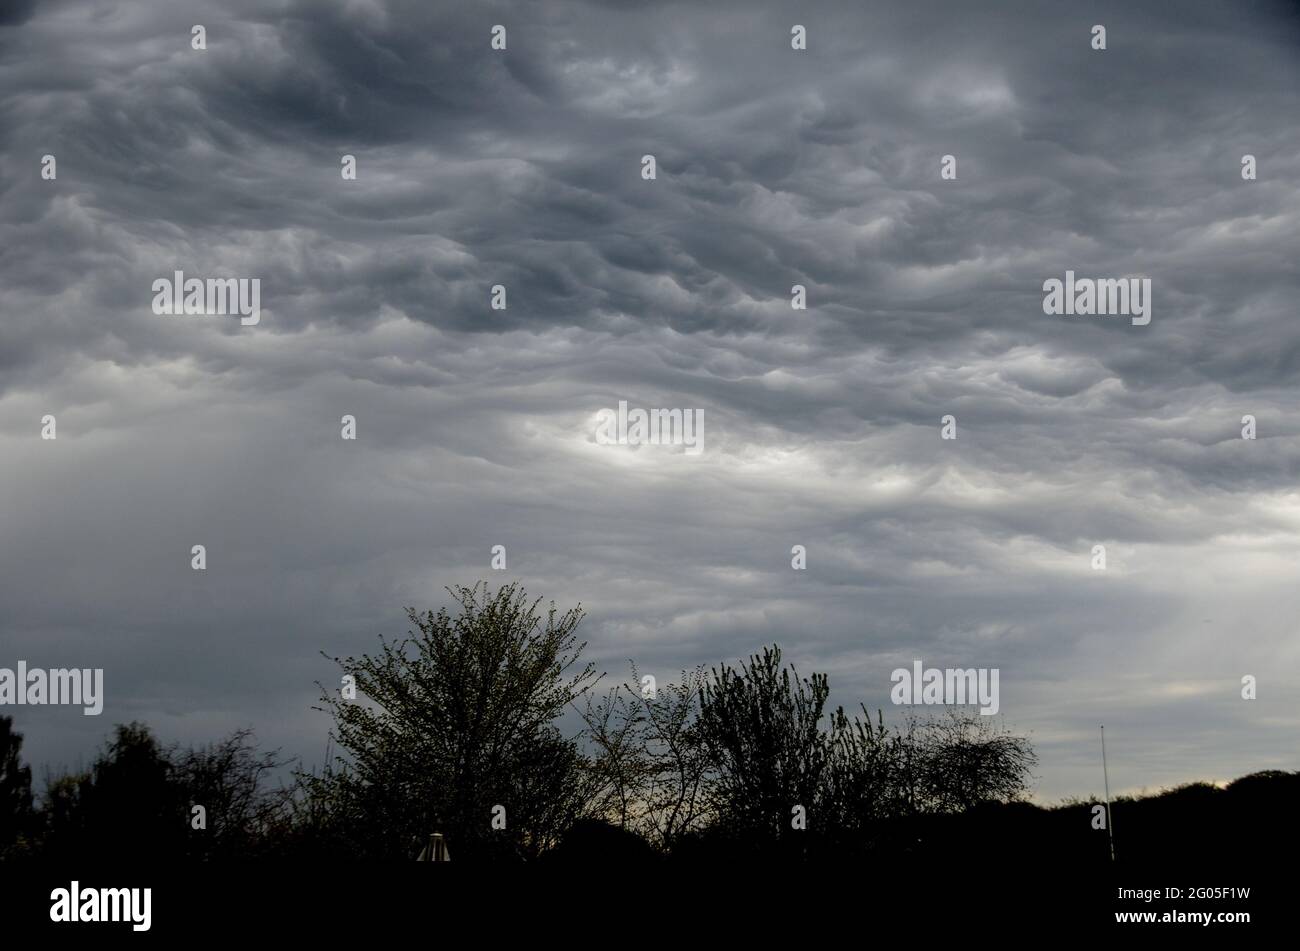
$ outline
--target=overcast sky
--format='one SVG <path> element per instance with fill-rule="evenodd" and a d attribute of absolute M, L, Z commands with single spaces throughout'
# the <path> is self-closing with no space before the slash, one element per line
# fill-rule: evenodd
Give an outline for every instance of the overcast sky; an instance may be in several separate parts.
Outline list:
<path fill-rule="evenodd" d="M 620 679 L 630 658 L 660 679 L 779 643 L 801 671 L 827 671 L 835 703 L 886 707 L 895 666 L 999 667 L 1002 721 L 1036 744 L 1040 799 L 1101 794 L 1098 724 L 1106 723 L 1112 792 L 1296 767 L 1300 720 L 1300 324 L 1300 16 L 1283 3 L 728 2 L 458 4 L 412 0 L 25 2 L 0 11 L 0 665 L 104 667 L 107 702 L 100 718 L 73 708 L 11 708 L 36 768 L 84 765 L 114 723 L 142 719 L 168 740 L 201 742 L 252 725 L 262 743 L 318 764 L 329 728 L 313 682 L 338 678 L 321 654 L 357 654 L 407 630 L 402 608 L 443 605 L 445 584 L 516 580 L 562 607 L 582 601 L 590 657 Z M 262 321 L 154 315 L 151 284 L 180 268 L 187 276 L 260 278 Z M 1044 315 L 1043 282 L 1065 274 L 1152 278 L 1152 321 Z M 596 444 L 594 416 L 616 404 L 704 410 L 704 452 Z M 190 570 L 192 545 L 207 546 L 207 571 Z M 507 50 L 489 48 L 493 24 L 507 26 Z M 1257 156 L 1258 181 L 1242 180 L 1242 155 Z M 942 155 L 957 157 L 957 180 L 940 180 Z M 343 414 L 357 417 L 357 440 L 339 438 Z M 342 180 L 341 155 L 357 156 L 357 180 Z M 791 309 L 794 283 L 807 286 L 808 310 Z M 57 440 L 39 438 L 44 414 L 57 416 Z M 790 49 L 793 24 L 807 27 L 807 50 Z M 807 571 L 790 568 L 794 544 L 807 546 Z M 496 283 L 507 286 L 507 310 L 488 307 Z M 1240 698 L 1245 674 L 1258 677 L 1258 700 Z M 939 438 L 943 415 L 956 416 L 958 439 Z M 506 546 L 508 571 L 488 567 L 496 544 Z M 1241 439 L 1242 415 L 1257 417 L 1258 439 Z M 191 49 L 192 25 L 206 26 L 207 51 Z M 1107 50 L 1091 49 L 1092 25 L 1106 25 Z M 41 179 L 42 155 L 57 157 L 57 179 Z M 657 179 L 642 179 L 642 155 L 657 157 Z M 1091 568 L 1095 544 L 1106 545 L 1107 569 Z"/>

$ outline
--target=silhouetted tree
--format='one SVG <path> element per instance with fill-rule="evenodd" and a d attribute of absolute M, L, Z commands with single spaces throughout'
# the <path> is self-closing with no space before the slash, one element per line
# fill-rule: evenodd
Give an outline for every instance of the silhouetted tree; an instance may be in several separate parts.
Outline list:
<path fill-rule="evenodd" d="M 833 716 L 829 735 L 832 751 L 823 799 L 824 827 L 839 851 L 863 852 L 879 848 L 912 851 L 924 817 L 961 812 L 983 804 L 1016 802 L 1025 793 L 1035 757 L 1027 741 L 996 726 L 978 713 L 949 709 L 939 716 L 923 719 L 909 712 L 902 727 L 887 728 L 879 710 L 874 725 L 864 707 L 861 716 L 850 719 L 839 709 Z"/>
<path fill-rule="evenodd" d="M 820 673 L 801 679 L 793 668 L 782 668 L 780 648 L 774 645 L 735 670 L 726 665 L 713 669 L 702 690 L 700 726 L 716 777 L 716 801 L 718 821 L 730 836 L 760 847 L 775 841 L 805 844 L 804 831 L 791 828 L 796 805 L 802 807 L 811 824 L 819 821 L 823 783 L 831 752 L 820 725 L 829 691 L 827 677 Z"/>
<path fill-rule="evenodd" d="M 253 741 L 252 731 L 245 728 L 209 745 L 171 750 L 169 779 L 181 802 L 188 832 L 186 850 L 190 857 L 208 859 L 238 856 L 248 857 L 273 849 L 288 819 L 289 788 L 269 784 L 275 771 L 288 764 L 279 760 L 274 752 L 259 753 Z M 195 829 L 195 805 L 203 808 L 204 828 Z"/>
<path fill-rule="evenodd" d="M 709 753 L 705 746 L 699 722 L 700 700 L 705 681 L 704 667 L 682 672 L 680 682 L 657 687 L 652 697 L 642 689 L 636 665 L 632 665 L 632 680 L 611 690 L 599 700 L 589 700 L 584 716 L 588 729 L 588 737 L 597 752 L 592 766 L 597 778 L 597 796 L 592 810 L 621 828 L 635 832 L 664 852 L 671 851 L 680 837 L 700 827 L 709 818 L 712 788 Z"/>
<path fill-rule="evenodd" d="M 23 854 L 31 848 L 30 838 L 34 827 L 33 799 L 31 789 L 31 769 L 21 763 L 22 735 L 13 730 L 12 717 L 0 717 L 0 859 Z"/>
<path fill-rule="evenodd" d="M 182 854 L 185 831 L 179 798 L 169 779 L 170 766 L 165 752 L 150 729 L 141 722 L 116 726 L 112 737 L 92 767 L 90 784 L 82 790 L 81 803 L 85 818 L 81 847 L 96 855 L 170 857 Z"/>
<path fill-rule="evenodd" d="M 913 790 L 920 796 L 919 808 L 923 811 L 940 812 L 962 811 L 988 801 L 1007 802 L 1018 799 L 1024 792 L 1036 758 L 1028 741 L 994 725 L 990 718 L 978 714 L 948 710 L 946 715 L 932 719 L 908 731 L 908 738 L 920 754 L 915 758 L 920 776 Z"/>
<path fill-rule="evenodd" d="M 583 616 L 580 607 L 558 615 L 553 604 L 543 620 L 518 585 L 506 585 L 493 595 L 484 584 L 448 589 L 461 608 L 458 614 L 407 611 L 415 630 L 396 645 L 382 640 L 379 654 L 337 661 L 345 673 L 355 677 L 358 700 L 348 700 L 335 691 L 325 692 L 321 702 L 334 719 L 333 737 L 344 754 L 330 771 L 304 779 L 318 816 L 350 825 L 337 832 L 355 853 L 409 857 L 431 831 L 445 834 L 454 860 L 534 856 L 552 846 L 587 806 L 590 776 L 575 742 L 562 735 L 553 723 L 583 691 L 595 673 L 590 663 L 569 674 L 583 648 L 573 632 Z M 494 806 L 504 806 L 505 829 L 492 828 Z"/>
<path fill-rule="evenodd" d="M 91 855 L 104 858 L 121 857 L 173 858 L 183 854 L 184 830 L 179 798 L 170 780 L 168 757 L 146 725 L 134 723 L 118 726 L 89 771 L 48 778 L 40 815 L 42 856 L 63 860 Z"/>
<path fill-rule="evenodd" d="M 912 812 L 909 771 L 913 759 L 902 735 L 896 730 L 887 729 L 879 710 L 874 724 L 864 706 L 861 717 L 849 718 L 840 707 L 832 716 L 828 740 L 830 747 L 829 762 L 824 776 L 823 805 L 823 823 L 842 849 L 863 850 L 871 848 L 882 831 L 881 824 Z"/>
<path fill-rule="evenodd" d="M 804 854 L 831 849 L 843 853 L 868 851 L 880 846 L 909 848 L 916 832 L 906 823 L 911 817 L 967 810 L 981 803 L 1013 801 L 1025 791 L 1035 757 L 1027 741 L 997 728 L 979 714 L 949 710 L 944 716 L 923 720 L 909 714 L 904 729 L 887 728 L 879 711 L 874 724 L 864 708 L 861 717 L 849 718 L 840 707 L 822 723 L 829 687 L 825 674 L 801 679 L 793 668 L 782 668 L 780 650 L 774 645 L 736 671 L 722 666 L 704 686 L 699 727 L 716 779 L 717 838 L 732 838 L 748 847 L 774 841 L 798 845 Z M 808 826 L 793 829 L 792 810 L 802 805 Z"/>
<path fill-rule="evenodd" d="M 609 690 L 598 699 L 588 696 L 583 717 L 587 727 L 586 736 L 596 752 L 591 765 L 593 799 L 590 812 L 626 831 L 636 819 L 648 785 L 650 768 L 645 743 L 645 711 L 639 695 L 624 683 Z"/>
<path fill-rule="evenodd" d="M 197 859 L 257 855 L 274 849 L 288 822 L 287 789 L 270 786 L 270 773 L 282 765 L 273 754 L 258 754 L 249 731 L 244 729 L 205 747 L 163 747 L 145 724 L 133 723 L 118 726 L 89 771 L 49 778 L 40 813 L 41 855 L 61 859 L 90 856 L 166 859 L 184 858 Z M 204 828 L 194 829 L 192 806 L 204 807 Z"/>
<path fill-rule="evenodd" d="M 85 805 L 92 780 L 89 772 L 47 776 L 39 817 L 39 850 L 42 858 L 67 859 L 84 853 L 86 845 L 85 832 L 88 825 L 87 811 Z"/>

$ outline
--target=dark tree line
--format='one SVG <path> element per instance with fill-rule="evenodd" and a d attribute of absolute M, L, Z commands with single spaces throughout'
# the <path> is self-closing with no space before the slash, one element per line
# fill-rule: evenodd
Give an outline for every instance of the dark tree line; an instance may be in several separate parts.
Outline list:
<path fill-rule="evenodd" d="M 252 857 L 411 859 L 431 832 L 445 834 L 454 861 L 473 862 L 631 856 L 653 859 L 780 857 L 798 859 L 924 854 L 936 845 L 997 828 L 1010 842 L 1048 813 L 1023 801 L 1035 760 L 1030 744 L 977 714 L 952 711 L 924 719 L 908 712 L 891 727 L 880 712 L 828 710 L 829 684 L 824 674 L 799 675 L 772 646 L 738 665 L 683 671 L 678 682 L 659 685 L 632 668 L 629 681 L 597 693 L 595 669 L 581 660 L 580 609 L 543 611 L 514 584 L 492 592 L 484 584 L 452 590 L 456 611 L 411 612 L 409 636 L 363 656 L 338 659 L 341 686 L 322 687 L 321 709 L 331 717 L 333 752 L 318 770 L 289 769 L 275 754 L 259 751 L 245 730 L 205 747 L 166 747 L 141 723 L 119 726 L 88 770 L 50 777 L 37 797 L 9 719 L 0 717 L 0 858 L 69 857 L 93 851 L 206 860 Z M 1058 841 L 1093 856 L 1104 839 L 1089 832 L 1086 803 L 1075 803 L 1069 829 L 1052 827 Z M 1036 831 L 1020 844 L 1033 851 L 1045 838 Z"/>
<path fill-rule="evenodd" d="M 255 748 L 250 731 L 238 731 L 211 746 L 186 748 L 162 746 L 147 726 L 137 723 L 118 725 L 88 770 L 50 776 L 39 802 L 33 800 L 30 768 L 17 766 L 23 737 L 12 731 L 11 719 L 0 716 L 0 858 L 38 857 L 57 860 L 128 856 L 204 859 L 253 857 L 265 851 L 284 828 L 291 792 L 268 781 L 271 774 L 284 764 Z"/>

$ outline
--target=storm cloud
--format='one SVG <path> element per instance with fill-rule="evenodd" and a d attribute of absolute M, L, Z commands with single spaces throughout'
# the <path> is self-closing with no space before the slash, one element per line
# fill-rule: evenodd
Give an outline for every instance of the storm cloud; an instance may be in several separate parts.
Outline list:
<path fill-rule="evenodd" d="M 1106 722 L 1112 785 L 1125 790 L 1298 766 L 1300 472 L 1300 16 L 1286 3 L 634 3 L 457 4 L 409 0 L 46 2 L 6 6 L 0 31 L 0 662 L 105 668 L 105 715 L 43 707 L 13 711 L 37 764 L 76 765 L 115 722 L 142 718 L 168 739 L 201 740 L 250 724 L 263 742 L 318 763 L 329 725 L 311 704 L 338 673 L 320 654 L 357 654 L 406 629 L 403 606 L 438 607 L 447 584 L 520 580 L 531 594 L 585 607 L 588 653 L 616 678 L 630 659 L 662 680 L 691 665 L 739 659 L 775 640 L 802 671 L 828 671 L 833 702 L 885 707 L 895 666 L 999 667 L 1002 719 L 1035 742 L 1042 799 L 1101 792 L 1097 725 Z M 261 279 L 262 322 L 153 314 L 151 284 L 174 273 Z M 1152 279 L 1152 322 L 1044 315 L 1043 282 L 1066 274 Z M 703 410 L 705 452 L 596 444 L 596 413 L 618 403 Z M 490 570 L 491 546 L 506 546 L 507 571 Z M 1259 678 L 1258 700 L 1241 700 L 1242 676 Z M 339 439 L 342 415 L 357 417 L 357 440 Z M 207 571 L 190 570 L 194 544 L 207 546 Z M 507 50 L 490 49 L 494 24 L 507 26 Z M 57 440 L 39 438 L 44 414 L 57 417 Z M 791 570 L 793 545 L 806 546 L 808 570 Z M 807 27 L 807 50 L 791 49 L 792 25 Z M 792 285 L 807 287 L 807 310 L 791 309 Z M 508 288 L 507 309 L 488 306 L 495 284 Z M 957 159 L 956 180 L 939 177 L 941 156 Z M 1106 25 L 1107 49 L 1092 49 L 1092 25 Z M 356 156 L 357 180 L 341 177 L 341 156 Z M 206 27 L 207 50 L 191 48 L 192 25 Z M 1244 415 L 1257 418 L 1258 439 L 1240 438 Z M 1258 180 L 1242 180 L 1245 154 L 1256 156 Z M 956 417 L 957 439 L 940 439 L 943 416 Z M 1106 546 L 1107 569 L 1092 569 L 1092 546 Z"/>

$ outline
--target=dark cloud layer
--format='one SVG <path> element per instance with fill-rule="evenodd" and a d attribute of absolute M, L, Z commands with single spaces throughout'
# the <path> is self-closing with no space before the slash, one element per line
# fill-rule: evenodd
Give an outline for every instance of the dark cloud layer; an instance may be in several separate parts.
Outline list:
<path fill-rule="evenodd" d="M 1300 21 L 1291 5 L 1263 3 L 970 3 L 450 4 L 417 0 L 7 4 L 0 19 L 0 662 L 106 667 L 105 716 L 51 708 L 17 711 L 38 761 L 74 764 L 113 722 L 139 717 L 184 740 L 251 723 L 267 742 L 317 761 L 325 740 L 312 682 L 334 675 L 318 652 L 359 652 L 403 628 L 402 605 L 436 606 L 443 584 L 520 579 L 536 594 L 587 606 L 590 652 L 614 674 L 631 658 L 661 676 L 780 642 L 801 668 L 828 670 L 837 701 L 887 704 L 889 670 L 906 663 L 1001 667 L 1002 714 L 1040 746 L 1043 797 L 1097 792 L 1095 725 L 1113 727 L 1113 777 L 1123 789 L 1293 767 L 1300 677 L 1295 569 L 1300 527 L 1300 340 L 1294 312 L 1300 278 Z M 1153 279 L 1152 324 L 1043 315 L 1041 282 L 1065 273 Z M 618 402 L 705 410 L 704 454 L 595 445 L 594 414 Z M 154 316 L 150 284 L 180 268 L 192 276 L 260 277 L 263 322 Z M 493 544 L 507 546 L 509 571 L 488 571 Z M 1260 699 L 1238 699 L 1245 673 L 1260 677 Z M 338 439 L 342 414 L 358 417 L 359 440 Z M 189 547 L 208 548 L 207 573 L 189 570 Z M 941 155 L 958 157 L 958 181 L 939 180 Z M 790 570 L 791 545 L 808 546 L 809 570 Z M 509 309 L 489 309 L 489 287 L 507 285 Z M 809 310 L 789 308 L 793 283 L 808 286 Z M 58 440 L 38 439 L 43 414 L 58 416 Z M 808 50 L 790 50 L 791 24 L 808 27 Z M 488 48 L 495 23 L 508 26 L 508 51 Z M 1092 24 L 1108 26 L 1108 50 L 1089 48 Z M 957 441 L 939 440 L 940 417 L 957 416 Z M 1109 569 L 1089 569 L 1092 545 L 1107 545 Z M 1243 414 L 1258 417 L 1257 441 L 1238 438 Z M 358 181 L 340 179 L 341 155 L 357 156 Z M 57 156 L 58 180 L 40 180 L 43 154 Z M 1259 180 L 1241 181 L 1245 153 L 1258 157 Z M 206 25 L 208 50 L 189 48 L 194 23 Z M 657 181 L 640 178 L 645 153 L 658 159 Z"/>

